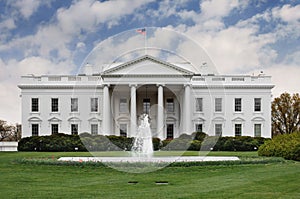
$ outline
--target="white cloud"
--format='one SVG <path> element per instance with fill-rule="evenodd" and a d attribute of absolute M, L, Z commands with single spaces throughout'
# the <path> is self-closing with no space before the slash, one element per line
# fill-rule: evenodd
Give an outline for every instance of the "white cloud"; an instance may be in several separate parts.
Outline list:
<path fill-rule="evenodd" d="M 85 43 L 81 42 L 79 42 L 76 44 L 76 48 L 79 49 L 85 49 L 85 45 L 86 47 Z"/>
<path fill-rule="evenodd" d="M 147 3 L 151 1 L 147 0 L 147 1 L 134 0 L 130 1 L 126 0 L 120 1 L 108 1 L 102 2 L 91 0 L 82 0 L 76 2 L 67 9 L 63 8 L 59 9 L 57 13 L 58 26 L 64 33 L 69 35 L 76 34 L 80 33 L 80 31 L 92 31 L 105 23 L 109 27 L 117 25 L 119 20 L 126 15 L 134 12 L 134 10 Z"/>
<path fill-rule="evenodd" d="M 14 60 L 10 60 L 6 63 L 0 59 L 0 111 L 0 119 L 4 119 L 10 123 L 20 122 L 21 120 L 20 115 L 21 117 L 21 103 L 19 95 L 20 95 L 20 91 L 17 86 L 21 80 L 20 76 L 31 74 L 35 75 L 50 74 L 70 74 L 74 68 L 74 64 L 70 62 L 64 62 L 54 63 L 47 59 L 40 57 L 27 57 L 20 61 Z"/>
<path fill-rule="evenodd" d="M 274 16 L 281 18 L 283 21 L 293 23 L 293 22 L 297 22 L 300 18 L 300 5 L 297 5 L 293 7 L 290 5 L 285 5 L 281 8 L 277 7 L 273 9 L 272 10 L 273 17 Z"/>
<path fill-rule="evenodd" d="M 215 18 L 221 18 L 227 16 L 231 11 L 232 10 L 241 6 L 241 1 L 237 0 L 206 0 L 202 2 L 200 6 L 201 10 L 201 20 L 206 21 L 204 20 Z"/>
<path fill-rule="evenodd" d="M 4 21 L 0 22 L 0 29 L 6 29 L 10 30 L 16 28 L 15 22 L 14 19 L 10 18 L 6 19 Z"/>
<path fill-rule="evenodd" d="M 17 47 L 23 50 L 25 56 L 29 56 L 33 54 L 37 54 L 47 58 L 54 57 L 51 53 L 55 52 L 59 56 L 55 59 L 62 60 L 72 59 L 73 49 L 70 49 L 69 44 L 85 33 L 92 32 L 101 29 L 101 27 L 105 25 L 109 27 L 117 24 L 125 15 L 132 14 L 136 9 L 150 1 L 151 0 L 143 1 L 136 0 L 132 1 L 109 1 L 101 2 L 93 0 L 79 0 L 81 1 L 76 1 L 68 8 L 60 8 L 57 12 L 52 23 L 44 25 L 39 27 L 35 35 L 31 35 L 24 37 L 12 39 L 11 41 L 0 46 L 0 50 L 6 50 L 13 49 Z"/>
<path fill-rule="evenodd" d="M 41 4 L 43 4 L 43 1 L 35 0 L 19 0 L 15 1 L 11 1 L 12 5 L 17 8 L 22 16 L 27 19 L 34 13 L 35 13 Z"/>
<path fill-rule="evenodd" d="M 273 66 L 264 70 L 265 73 L 272 76 L 272 82 L 275 86 L 273 90 L 272 91 L 273 96 L 276 97 L 280 96 L 280 94 L 284 92 L 293 93 L 300 93 L 300 87 L 299 89 L 300 81 L 299 75 L 300 73 L 300 67 L 295 65 L 290 65 L 279 64 L 275 65 L 271 65 Z"/>

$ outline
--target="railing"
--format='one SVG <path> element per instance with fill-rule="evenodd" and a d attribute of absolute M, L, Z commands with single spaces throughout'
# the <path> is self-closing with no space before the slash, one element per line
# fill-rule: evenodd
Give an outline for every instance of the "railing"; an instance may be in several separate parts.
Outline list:
<path fill-rule="evenodd" d="M 228 75 L 221 76 L 223 75 L 217 76 L 218 75 L 213 76 L 208 75 L 204 76 L 200 76 L 202 77 L 196 76 L 192 78 L 192 82 L 197 83 L 197 82 L 201 83 L 202 82 L 216 84 L 222 83 L 231 84 L 244 84 L 263 83 L 267 83 L 267 84 L 271 83 L 271 77 L 269 76 L 259 75 L 261 76 L 252 76 L 248 75 L 242 76 L 233 76 Z"/>

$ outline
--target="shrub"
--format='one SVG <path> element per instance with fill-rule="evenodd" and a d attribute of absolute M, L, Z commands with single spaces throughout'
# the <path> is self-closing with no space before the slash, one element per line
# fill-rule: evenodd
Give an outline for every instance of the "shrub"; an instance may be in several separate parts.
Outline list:
<path fill-rule="evenodd" d="M 195 140 L 197 140 L 201 142 L 205 139 L 205 137 L 209 136 L 205 133 L 203 132 L 195 132 L 193 133 L 192 134 L 192 138 Z"/>
<path fill-rule="evenodd" d="M 129 138 L 121 136 L 109 135 L 111 136 L 106 136 L 113 145 L 109 146 L 111 147 L 111 150 L 131 150 L 133 143 L 133 138 Z M 113 146 L 114 145 L 116 146 Z"/>
<path fill-rule="evenodd" d="M 201 147 L 201 141 L 197 140 L 194 140 L 190 142 L 190 146 L 189 146 L 188 150 L 195 151 L 200 151 Z"/>
<path fill-rule="evenodd" d="M 217 142 L 219 137 L 217 136 L 208 136 L 202 141 L 201 146 L 201 150 L 204 151 L 208 151 L 213 150 L 214 147 Z"/>
<path fill-rule="evenodd" d="M 169 139 L 163 141 L 163 145 L 161 146 L 163 146 L 162 150 L 186 150 L 188 149 L 190 145 L 191 139 L 187 139 L 187 137 L 185 136 L 181 137 L 171 140 Z"/>
<path fill-rule="evenodd" d="M 18 150 L 21 151 L 71 151 L 75 151 L 75 147 L 78 151 L 86 151 L 86 149 L 82 143 L 78 135 L 68 135 L 60 133 L 48 136 L 36 136 L 28 137 L 21 139 L 18 145 Z"/>
<path fill-rule="evenodd" d="M 158 150 L 162 147 L 162 143 L 160 139 L 158 138 L 152 138 L 153 148 L 153 150 Z"/>
<path fill-rule="evenodd" d="M 240 137 L 220 137 L 213 148 L 214 151 L 256 151 L 259 147 L 261 145 L 267 140 L 268 140 L 268 138 L 256 137 L 242 136 L 238 136 Z"/>
<path fill-rule="evenodd" d="M 291 134 L 287 134 L 279 135 L 268 141 L 259 147 L 258 154 L 258 155 L 263 156 L 271 156 L 282 157 L 286 159 L 300 161 L 300 132 L 295 132 Z"/>

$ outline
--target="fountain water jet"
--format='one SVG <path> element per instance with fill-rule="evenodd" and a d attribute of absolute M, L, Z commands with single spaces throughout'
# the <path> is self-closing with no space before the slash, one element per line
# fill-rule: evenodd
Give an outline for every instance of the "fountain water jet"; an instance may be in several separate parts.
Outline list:
<path fill-rule="evenodd" d="M 151 158 L 153 154 L 152 134 L 151 131 L 149 121 L 149 117 L 147 114 L 143 114 L 141 117 L 141 124 L 139 125 L 136 137 L 134 137 L 134 142 L 131 151 L 133 156 L 138 157 L 144 157 Z"/>

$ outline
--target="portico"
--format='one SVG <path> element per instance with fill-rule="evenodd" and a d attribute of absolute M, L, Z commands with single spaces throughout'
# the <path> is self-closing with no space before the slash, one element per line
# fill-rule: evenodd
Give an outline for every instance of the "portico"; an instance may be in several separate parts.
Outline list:
<path fill-rule="evenodd" d="M 111 130 L 116 133 L 117 136 L 122 131 L 126 131 L 126 136 L 133 137 L 135 136 L 137 128 L 139 124 L 139 117 L 143 114 L 148 114 L 150 119 L 150 126 L 154 137 L 157 137 L 161 139 L 172 138 L 179 136 L 182 130 L 184 125 L 187 130 L 190 126 L 189 122 L 186 120 L 181 120 L 184 114 L 191 119 L 191 111 L 184 111 L 183 107 L 190 109 L 190 103 L 186 106 L 181 105 L 184 100 L 186 102 L 190 100 L 189 88 L 182 85 L 149 84 L 144 85 L 136 84 L 129 84 L 127 85 L 104 85 L 103 92 L 103 133 L 108 135 Z M 185 96 L 181 94 L 185 92 Z"/>

